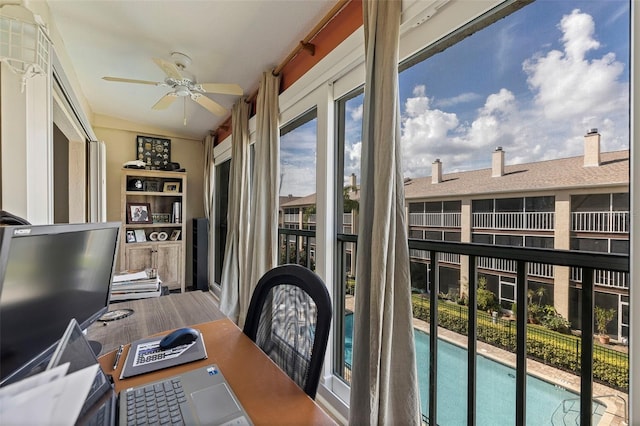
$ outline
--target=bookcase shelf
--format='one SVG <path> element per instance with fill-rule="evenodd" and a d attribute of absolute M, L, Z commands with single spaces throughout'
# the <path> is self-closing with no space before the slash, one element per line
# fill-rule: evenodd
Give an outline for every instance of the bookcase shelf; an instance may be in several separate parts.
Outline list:
<path fill-rule="evenodd" d="M 121 177 L 121 202 L 122 242 L 120 254 L 120 268 L 128 271 L 152 268 L 157 270 L 163 285 L 172 290 L 185 291 L 186 224 L 184 219 L 186 211 L 187 177 L 186 172 L 170 172 L 135 169 L 123 169 Z"/>

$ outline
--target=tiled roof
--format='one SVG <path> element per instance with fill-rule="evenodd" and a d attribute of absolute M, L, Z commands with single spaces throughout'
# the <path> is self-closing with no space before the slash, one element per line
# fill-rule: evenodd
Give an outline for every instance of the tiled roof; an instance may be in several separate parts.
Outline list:
<path fill-rule="evenodd" d="M 293 197 L 292 196 L 293 200 L 282 203 L 282 196 L 281 201 L 280 208 L 285 208 L 307 206 L 316 205 L 316 193 L 302 197 Z"/>
<path fill-rule="evenodd" d="M 583 156 L 514 165 L 504 165 L 504 176 L 492 177 L 492 168 L 457 173 L 443 174 L 441 183 L 432 184 L 432 176 L 412 179 L 405 183 L 405 199 L 411 199 L 471 195 L 526 192 L 578 188 L 628 185 L 630 169 L 629 156 L 629 150 L 601 153 L 601 162 L 599 167 L 583 167 L 584 160 Z"/>
<path fill-rule="evenodd" d="M 284 204 L 292 201 L 301 198 L 301 197 L 289 195 L 287 196 L 279 196 L 279 205 L 281 206 Z"/>

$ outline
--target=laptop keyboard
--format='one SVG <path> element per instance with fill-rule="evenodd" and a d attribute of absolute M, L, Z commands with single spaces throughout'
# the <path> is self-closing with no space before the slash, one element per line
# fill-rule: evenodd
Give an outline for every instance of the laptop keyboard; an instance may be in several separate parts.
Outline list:
<path fill-rule="evenodd" d="M 173 377 L 161 382 L 157 382 L 144 387 L 135 388 L 127 391 L 125 396 L 126 400 L 127 420 L 128 425 L 148 424 L 171 425 L 185 425 L 180 409 L 180 404 L 186 402 L 185 394 L 182 388 L 182 384 L 179 377 Z"/>

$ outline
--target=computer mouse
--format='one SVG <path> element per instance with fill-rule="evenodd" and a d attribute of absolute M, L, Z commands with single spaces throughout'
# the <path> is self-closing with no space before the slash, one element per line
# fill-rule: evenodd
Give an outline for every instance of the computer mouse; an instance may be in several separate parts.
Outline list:
<path fill-rule="evenodd" d="M 175 347 L 191 343 L 197 339 L 200 333 L 196 330 L 192 328 L 187 327 L 185 328 L 178 329 L 170 333 L 161 340 L 159 344 L 160 349 L 165 350 L 175 348 Z"/>

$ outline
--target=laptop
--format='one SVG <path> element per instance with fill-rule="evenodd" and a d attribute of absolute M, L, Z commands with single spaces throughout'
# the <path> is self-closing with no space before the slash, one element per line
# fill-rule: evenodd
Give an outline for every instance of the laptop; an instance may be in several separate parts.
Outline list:
<path fill-rule="evenodd" d="M 148 424 L 218 425 L 222 426 L 241 425 L 252 425 L 250 419 L 216 364 L 196 369 L 158 381 L 126 389 L 116 395 L 109 376 L 99 367 L 76 424 L 83 425 L 131 425 L 143 423 Z M 51 368 L 69 362 L 69 373 L 99 363 L 84 334 L 75 319 L 72 319 L 59 342 L 47 368 Z"/>

